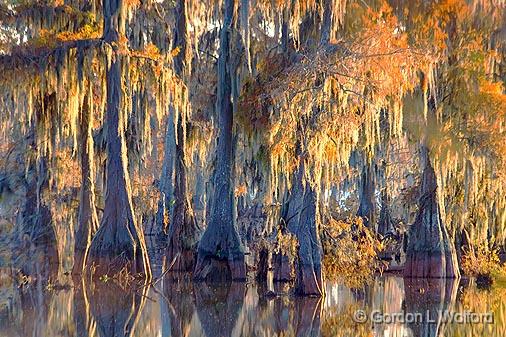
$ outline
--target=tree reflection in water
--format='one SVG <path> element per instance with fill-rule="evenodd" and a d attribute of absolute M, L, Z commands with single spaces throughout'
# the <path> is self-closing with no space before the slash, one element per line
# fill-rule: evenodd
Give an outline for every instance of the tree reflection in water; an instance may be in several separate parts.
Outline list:
<path fill-rule="evenodd" d="M 112 282 L 104 283 L 99 282 L 90 287 L 89 295 L 91 314 L 97 325 L 98 336 L 103 337 L 129 337 L 134 336 L 134 330 L 146 301 L 148 288 L 144 287 L 135 291 L 131 289 L 125 289 L 117 285 Z"/>
<path fill-rule="evenodd" d="M 206 336 L 211 337 L 224 337 L 232 336 L 233 330 L 237 323 L 237 320 L 243 308 L 243 304 L 245 295 L 245 283 L 232 282 L 220 284 L 210 284 L 202 282 L 197 284 L 194 288 L 195 292 L 197 312 L 201 324 Z"/>
<path fill-rule="evenodd" d="M 353 291 L 341 285 L 328 284 L 325 299 L 294 297 L 287 292 L 288 288 L 284 284 L 230 283 L 212 284 L 191 282 L 191 278 L 171 275 L 167 275 L 152 287 L 133 290 L 134 286 L 120 287 L 112 281 L 86 284 L 81 280 L 74 281 L 73 288 L 50 287 L 46 284 L 33 284 L 19 288 L 13 284 L 0 286 L 0 336 L 73 337 L 145 337 L 158 336 L 165 337 L 266 336 L 270 337 L 369 336 L 373 335 L 394 337 L 409 336 L 437 337 L 442 336 L 482 336 L 505 336 L 506 290 L 495 288 L 489 291 L 478 290 L 472 284 L 458 292 L 458 281 L 437 279 L 429 280 L 405 279 L 397 277 L 379 277 L 370 285 L 360 291 Z M 469 309 L 479 312 L 494 311 L 495 324 L 490 326 L 453 324 L 445 321 L 441 315 L 441 311 L 462 312 Z M 353 320 L 353 314 L 360 309 L 370 316 L 373 311 L 389 314 L 403 312 L 430 316 L 430 321 L 414 322 L 374 322 L 358 323 Z"/>
<path fill-rule="evenodd" d="M 76 279 L 74 283 L 74 296 L 73 301 L 74 311 L 73 315 L 75 328 L 75 333 L 76 337 L 96 337 L 96 323 L 92 316 L 91 317 L 90 306 L 85 281 L 83 280 L 80 281 Z"/>
<path fill-rule="evenodd" d="M 427 336 L 434 337 L 445 336 L 445 329 L 447 321 L 446 315 L 454 312 L 456 298 L 457 294 L 458 282 L 456 279 L 404 279 L 405 289 L 405 311 L 411 313 L 417 314 L 422 317 L 422 321 L 413 322 L 408 325 L 413 332 L 414 336 Z"/>

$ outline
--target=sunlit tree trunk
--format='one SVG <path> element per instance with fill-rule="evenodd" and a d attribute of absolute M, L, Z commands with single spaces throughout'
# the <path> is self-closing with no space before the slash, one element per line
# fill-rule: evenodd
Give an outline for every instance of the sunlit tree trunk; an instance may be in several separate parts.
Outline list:
<path fill-rule="evenodd" d="M 75 237 L 73 274 L 81 274 L 86 263 L 86 260 L 92 237 L 97 230 L 99 224 L 95 206 L 95 178 L 94 155 L 92 132 L 92 95 L 91 90 L 85 95 L 81 115 L 80 128 L 80 140 L 79 147 L 81 163 L 81 180 L 80 201 L 77 228 Z"/>
<path fill-rule="evenodd" d="M 208 225 L 198 246 L 198 257 L 194 275 L 195 279 L 202 280 L 208 280 L 218 278 L 222 278 L 238 280 L 244 280 L 246 276 L 246 271 L 243 248 L 237 231 L 234 224 L 233 211 L 233 183 L 232 179 L 233 157 L 233 108 L 231 98 L 231 74 L 228 66 L 230 62 L 230 33 L 234 26 L 234 0 L 225 0 L 223 6 L 224 20 L 220 35 L 220 47 L 218 65 L 218 86 L 217 109 L 219 115 L 218 124 L 219 130 L 218 134 L 217 157 L 214 176 L 214 192 Z"/>
<path fill-rule="evenodd" d="M 186 111 L 180 111 L 177 117 L 177 135 L 175 163 L 175 181 L 174 194 L 175 198 L 174 213 L 172 217 L 172 222 L 169 226 L 168 255 L 168 259 L 169 263 L 175 259 L 174 265 L 172 270 L 177 271 L 192 271 L 195 265 L 197 237 L 198 229 L 196 221 L 189 198 L 187 179 L 187 170 L 185 153 L 186 141 Z M 176 74 L 181 77 L 185 78 L 185 57 L 187 54 L 187 12 L 185 0 L 177 0 L 175 13 L 176 21 L 174 48 L 180 48 L 178 55 L 174 59 L 174 65 Z"/>
<path fill-rule="evenodd" d="M 106 76 L 107 94 L 106 119 L 107 158 L 106 169 L 106 191 L 104 213 L 98 230 L 91 244 L 87 265 L 93 268 L 97 275 L 107 274 L 112 275 L 126 267 L 130 272 L 144 275 L 148 280 L 151 276 L 149 261 L 143 232 L 136 223 L 132 203 L 130 181 L 127 169 L 127 151 L 125 139 L 125 112 L 123 108 L 122 65 L 124 56 L 118 51 L 121 37 L 125 32 L 126 8 L 121 0 L 108 0 L 103 3 L 104 25 L 103 39 L 107 45 L 103 48 L 108 49 Z"/>
<path fill-rule="evenodd" d="M 414 277 L 421 278 L 432 277 L 436 278 L 453 277 L 459 277 L 460 273 L 457 264 L 454 244 L 449 238 L 446 227 L 442 221 L 439 205 L 437 190 L 438 189 L 436 176 L 429 157 L 429 150 L 424 143 L 421 147 L 421 153 L 423 166 L 423 170 L 421 186 L 421 196 L 419 200 L 419 210 L 414 223 L 410 228 L 409 239 L 406 262 L 404 272 L 404 277 Z"/>

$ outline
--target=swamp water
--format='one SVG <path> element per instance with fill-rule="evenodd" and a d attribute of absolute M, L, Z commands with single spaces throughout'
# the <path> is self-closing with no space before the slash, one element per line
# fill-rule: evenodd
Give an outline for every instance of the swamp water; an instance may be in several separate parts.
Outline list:
<path fill-rule="evenodd" d="M 399 277 L 387 276 L 377 278 L 372 284 L 359 291 L 353 291 L 339 284 L 328 284 L 326 298 L 295 298 L 291 296 L 266 297 L 268 289 L 254 283 L 206 284 L 187 281 L 174 282 L 165 277 L 153 287 L 141 289 L 124 289 L 110 282 L 97 284 L 92 287 L 75 284 L 72 288 L 54 289 L 34 285 L 20 289 L 4 283 L 1 288 L 0 337 L 31 336 L 35 337 L 78 336 L 140 336 L 346 336 L 506 336 L 505 307 L 506 289 L 498 288 L 480 290 L 472 284 L 464 286 L 454 281 L 434 280 L 405 280 Z M 280 293 L 284 291 L 283 286 L 275 285 L 274 289 Z"/>
<path fill-rule="evenodd" d="M 64 280 L 65 286 L 43 286 L 35 282 L 19 288 L 9 277 L 0 278 L 0 337 L 68 337 L 72 336 L 93 337 L 114 337 L 135 336 L 139 337 L 198 336 L 216 337 L 241 336 L 275 337 L 300 336 L 389 336 L 396 337 L 413 336 L 417 337 L 452 336 L 506 336 L 506 288 L 496 286 L 487 290 L 481 290 L 473 282 L 435 279 L 406 279 L 396 276 L 379 276 L 370 284 L 359 290 L 352 290 L 340 284 L 327 282 L 325 298 L 303 298 L 291 296 L 289 285 L 269 282 L 263 285 L 254 282 L 219 284 L 193 283 L 188 275 L 176 279 L 169 274 L 161 278 L 163 267 L 155 263 L 153 269 L 155 284 L 149 287 L 121 286 L 112 281 L 87 284 L 79 280 Z"/>

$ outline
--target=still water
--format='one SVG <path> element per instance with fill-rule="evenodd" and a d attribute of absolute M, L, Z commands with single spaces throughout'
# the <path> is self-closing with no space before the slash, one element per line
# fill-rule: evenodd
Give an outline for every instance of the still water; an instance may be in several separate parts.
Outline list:
<path fill-rule="evenodd" d="M 505 307 L 506 289 L 496 287 L 488 290 L 480 290 L 472 284 L 446 280 L 408 280 L 393 276 L 377 277 L 373 283 L 359 291 L 353 291 L 340 284 L 328 283 L 326 298 L 296 298 L 286 295 L 288 288 L 280 284 L 261 286 L 254 283 L 235 283 L 215 285 L 199 283 L 195 284 L 184 278 L 176 283 L 167 276 L 149 288 L 123 288 L 111 282 L 101 282 L 93 286 L 85 286 L 77 281 L 70 287 L 44 288 L 34 285 L 20 289 L 4 280 L 0 288 L 0 337 L 27 336 L 39 337 L 74 336 L 143 336 L 351 336 L 506 336 Z M 266 296 L 267 292 L 272 286 L 278 297 Z M 492 316 L 493 322 L 483 323 Z"/>

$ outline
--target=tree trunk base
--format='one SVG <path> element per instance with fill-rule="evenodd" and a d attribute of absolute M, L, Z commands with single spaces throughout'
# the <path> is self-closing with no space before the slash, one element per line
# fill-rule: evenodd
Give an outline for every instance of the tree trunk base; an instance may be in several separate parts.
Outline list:
<path fill-rule="evenodd" d="M 203 281 L 220 282 L 233 280 L 234 281 L 246 281 L 246 269 L 244 260 L 227 260 L 221 259 L 211 256 L 206 256 L 197 260 L 197 265 L 196 265 L 193 277 L 195 281 Z"/>
<path fill-rule="evenodd" d="M 76 250 L 74 253 L 74 262 L 72 270 L 72 275 L 79 275 L 83 274 L 83 270 L 86 262 L 85 263 L 85 258 L 88 252 L 88 248 L 84 250 Z"/>
<path fill-rule="evenodd" d="M 192 249 L 184 249 L 179 253 L 171 252 L 169 247 L 169 253 L 167 254 L 168 260 L 167 258 L 169 264 L 173 264 L 169 271 L 178 272 L 191 272 L 194 270 L 196 262 L 196 251 Z"/>
<path fill-rule="evenodd" d="M 266 282 L 267 280 L 268 272 L 270 268 L 270 254 L 268 250 L 266 249 L 262 249 L 259 253 L 258 259 L 258 263 L 256 275 L 256 280 L 260 282 Z"/>
<path fill-rule="evenodd" d="M 323 278 L 321 268 L 321 266 L 305 265 L 300 265 L 299 267 L 296 287 L 295 291 L 297 295 L 306 296 L 323 296 L 325 293 Z"/>
<path fill-rule="evenodd" d="M 281 254 L 273 254 L 273 280 L 279 282 L 288 282 L 294 280 L 294 272 L 293 265 L 289 260 L 288 256 Z"/>
<path fill-rule="evenodd" d="M 406 262 L 404 269 L 404 277 L 409 278 L 437 278 L 454 277 L 446 274 L 446 260 L 444 255 L 439 252 L 413 252 L 407 257 Z"/>
<path fill-rule="evenodd" d="M 118 224 L 109 224 L 103 223 L 92 241 L 87 262 L 87 268 L 93 275 L 98 276 L 106 275 L 113 276 L 126 271 L 134 275 L 142 275 L 148 280 L 152 277 L 145 243 L 136 235 L 136 239 L 129 234 L 134 228 L 127 226 L 132 230 L 115 228 Z"/>

